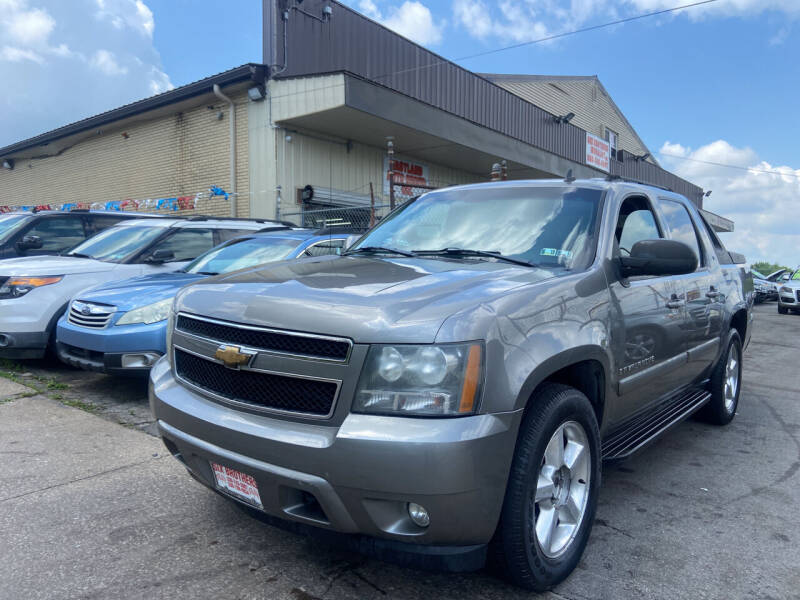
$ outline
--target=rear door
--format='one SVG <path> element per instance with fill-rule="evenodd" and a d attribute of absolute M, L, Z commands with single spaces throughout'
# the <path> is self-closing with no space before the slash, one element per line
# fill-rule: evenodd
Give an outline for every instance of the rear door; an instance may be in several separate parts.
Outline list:
<path fill-rule="evenodd" d="M 694 273 L 674 277 L 675 284 L 679 287 L 679 296 L 685 300 L 683 329 L 688 355 L 688 360 L 684 369 L 686 384 L 700 376 L 709 368 L 718 354 L 725 301 L 724 290 L 720 288 L 719 266 L 715 256 L 701 240 L 697 227 L 687 207 L 683 202 L 669 198 L 660 198 L 658 204 L 670 238 L 688 245 L 698 257 L 698 267 Z"/>

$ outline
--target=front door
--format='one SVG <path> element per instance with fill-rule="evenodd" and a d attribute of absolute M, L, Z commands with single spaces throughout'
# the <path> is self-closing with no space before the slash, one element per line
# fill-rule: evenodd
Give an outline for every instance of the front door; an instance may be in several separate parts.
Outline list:
<path fill-rule="evenodd" d="M 612 330 L 621 332 L 612 338 L 611 342 L 619 399 L 615 413 L 611 417 L 615 422 L 619 422 L 647 407 L 681 385 L 681 370 L 686 360 L 683 326 L 684 321 L 685 299 L 681 297 L 682 290 L 671 277 L 642 277 L 618 278 L 610 283 L 612 313 L 615 320 Z M 627 255 L 635 243 L 642 240 L 665 238 L 648 198 L 639 195 L 626 198 L 621 205 L 616 230 L 614 256 Z"/>

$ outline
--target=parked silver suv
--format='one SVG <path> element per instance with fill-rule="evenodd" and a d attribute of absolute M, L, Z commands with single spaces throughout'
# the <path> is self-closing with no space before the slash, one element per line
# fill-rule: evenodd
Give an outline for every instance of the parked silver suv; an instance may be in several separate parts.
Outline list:
<path fill-rule="evenodd" d="M 466 570 L 484 565 L 488 547 L 511 581 L 530 589 L 546 590 L 565 578 L 579 562 L 593 523 L 601 477 L 601 458 L 624 458 L 697 410 L 715 424 L 731 422 L 739 400 L 742 352 L 750 334 L 753 285 L 742 259 L 727 252 L 692 204 L 675 193 L 636 184 L 603 180 L 506 182 L 457 187 L 428 193 L 393 212 L 342 256 L 303 259 L 244 270 L 187 286 L 175 300 L 167 354 L 151 372 L 150 403 L 166 446 L 200 482 L 253 510 L 320 528 L 362 536 L 373 550 L 422 557 L 426 564 Z"/>

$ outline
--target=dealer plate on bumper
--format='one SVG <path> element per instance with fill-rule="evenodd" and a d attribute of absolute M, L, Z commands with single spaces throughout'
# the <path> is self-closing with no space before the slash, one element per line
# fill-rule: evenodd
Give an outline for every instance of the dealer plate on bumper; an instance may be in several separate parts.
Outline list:
<path fill-rule="evenodd" d="M 246 474 L 216 463 L 210 462 L 211 466 L 214 473 L 216 484 L 218 488 L 247 503 L 262 509 L 263 507 L 256 482 L 254 478 Z"/>

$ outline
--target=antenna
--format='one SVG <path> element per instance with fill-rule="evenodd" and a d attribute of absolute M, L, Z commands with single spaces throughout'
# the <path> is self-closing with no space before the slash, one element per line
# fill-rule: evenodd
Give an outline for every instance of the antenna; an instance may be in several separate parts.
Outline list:
<path fill-rule="evenodd" d="M 567 172 L 566 176 L 564 180 L 565 182 L 570 183 L 574 182 L 576 178 L 573 175 L 573 169 L 569 168 Z"/>

